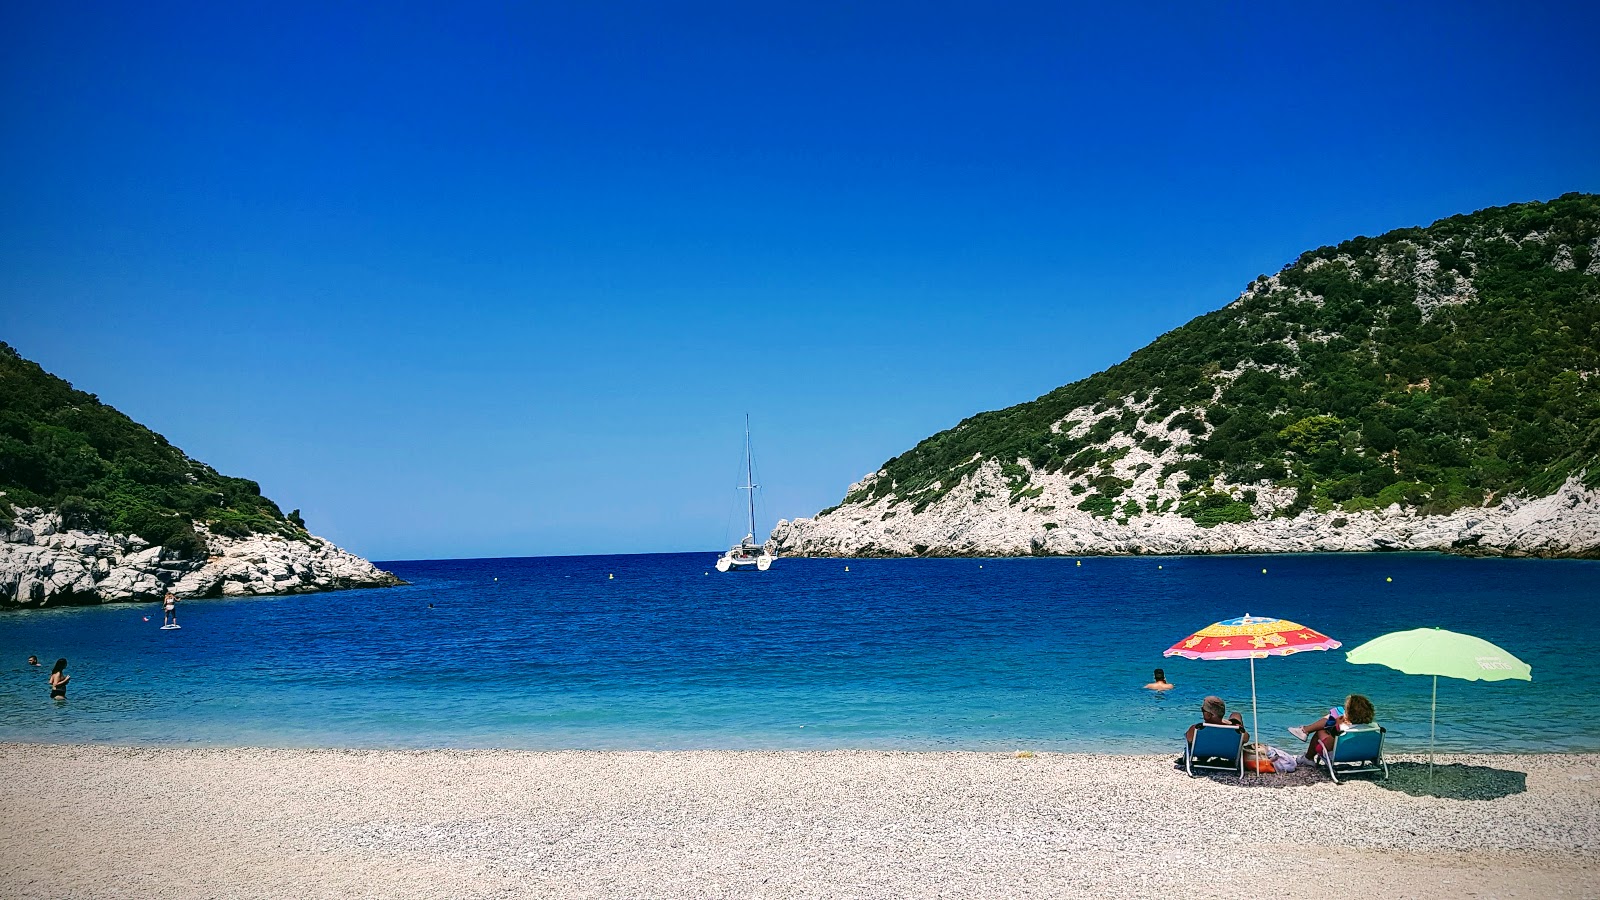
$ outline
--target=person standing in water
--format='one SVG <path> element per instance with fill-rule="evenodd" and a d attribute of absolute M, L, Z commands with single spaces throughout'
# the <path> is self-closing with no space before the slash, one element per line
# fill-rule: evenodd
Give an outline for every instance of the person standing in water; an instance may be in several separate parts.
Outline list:
<path fill-rule="evenodd" d="M 1154 670 L 1154 681 L 1144 686 L 1150 690 L 1163 691 L 1172 689 L 1174 686 L 1166 680 L 1163 668 L 1158 668 Z"/>
<path fill-rule="evenodd" d="M 65 700 L 67 684 L 71 676 L 64 671 L 69 661 L 65 658 L 59 658 L 55 664 L 51 672 L 49 680 L 50 696 L 52 700 Z"/>
<path fill-rule="evenodd" d="M 165 617 L 164 626 L 176 626 L 175 612 L 177 599 L 171 591 L 167 591 L 164 600 L 164 613 Z"/>

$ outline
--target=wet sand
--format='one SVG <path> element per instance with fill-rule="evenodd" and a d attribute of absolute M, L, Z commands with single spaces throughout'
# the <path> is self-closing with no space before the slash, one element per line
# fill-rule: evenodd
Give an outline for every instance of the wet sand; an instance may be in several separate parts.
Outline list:
<path fill-rule="evenodd" d="M 1386 784 L 1357 780 L 1339 786 L 1306 769 L 1287 776 L 1188 778 L 1167 757 L 1041 754 L 1031 759 L 988 753 L 387 751 L 141 748 L 0 744 L 0 895 L 8 897 L 927 897 L 1596 897 L 1600 889 L 1600 755 L 1454 756 L 1435 773 L 1434 796 L 1424 796 L 1428 767 L 1403 756 Z"/>

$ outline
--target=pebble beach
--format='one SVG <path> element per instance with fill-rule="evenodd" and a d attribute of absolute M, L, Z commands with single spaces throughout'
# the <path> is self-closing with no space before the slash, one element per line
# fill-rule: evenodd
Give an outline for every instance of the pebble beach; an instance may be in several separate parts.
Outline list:
<path fill-rule="evenodd" d="M 1457 755 L 1441 758 L 1429 787 L 1427 764 L 1419 757 L 1395 757 L 1390 780 L 1339 783 L 1306 768 L 1289 775 L 1187 777 L 1171 757 L 953 752 L 563 752 L 123 748 L 97 745 L 0 744 L 0 895 L 16 898 L 141 897 L 1091 897 L 1594 897 L 1600 871 L 1600 755 Z"/>

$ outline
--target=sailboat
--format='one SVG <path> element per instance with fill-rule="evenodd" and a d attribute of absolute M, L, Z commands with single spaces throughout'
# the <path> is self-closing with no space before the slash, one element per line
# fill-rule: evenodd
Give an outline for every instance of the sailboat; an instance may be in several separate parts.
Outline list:
<path fill-rule="evenodd" d="M 763 545 L 758 545 L 754 540 L 755 526 L 754 491 L 758 486 L 753 483 L 753 457 L 750 440 L 749 417 L 747 413 L 746 423 L 745 459 L 747 470 L 746 484 L 739 487 L 749 492 L 749 530 L 743 539 L 717 560 L 715 567 L 720 572 L 753 568 L 758 571 L 767 571 L 771 565 L 773 558 Z"/>

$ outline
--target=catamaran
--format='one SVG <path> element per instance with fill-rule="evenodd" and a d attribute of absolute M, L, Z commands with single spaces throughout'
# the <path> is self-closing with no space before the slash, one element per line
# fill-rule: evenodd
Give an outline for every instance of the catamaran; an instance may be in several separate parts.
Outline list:
<path fill-rule="evenodd" d="M 754 492 L 757 487 L 753 481 L 753 455 L 751 449 L 748 414 L 746 414 L 746 427 L 745 458 L 747 470 L 746 484 L 739 489 L 749 491 L 749 530 L 740 543 L 731 548 L 717 560 L 715 567 L 720 572 L 753 568 L 759 571 L 766 571 L 771 566 L 773 558 L 763 545 L 758 545 L 754 540 L 755 527 Z"/>

